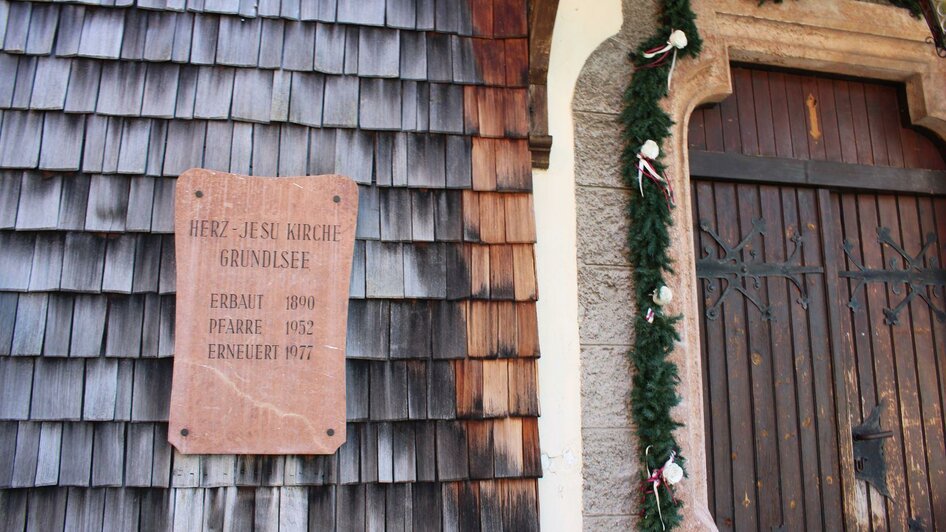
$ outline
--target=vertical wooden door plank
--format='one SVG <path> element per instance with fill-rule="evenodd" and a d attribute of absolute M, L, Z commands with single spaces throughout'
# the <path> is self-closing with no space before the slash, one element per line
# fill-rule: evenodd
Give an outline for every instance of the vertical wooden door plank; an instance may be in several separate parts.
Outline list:
<path fill-rule="evenodd" d="M 778 444 L 778 473 L 781 480 L 781 525 L 787 530 L 803 529 L 805 512 L 804 497 L 805 488 L 802 481 L 797 409 L 795 396 L 794 353 L 789 325 L 789 310 L 800 296 L 797 288 L 786 279 L 777 277 L 768 277 L 765 282 L 772 318 L 769 323 L 771 343 L 771 366 L 773 374 L 773 388 L 775 400 L 776 426 L 775 437 Z M 761 212 L 766 214 L 766 237 L 764 241 L 764 256 L 767 263 L 784 263 L 792 253 L 794 244 L 790 242 L 791 236 L 784 229 L 782 216 L 781 189 L 773 186 L 759 186 Z"/>
<path fill-rule="evenodd" d="M 833 381 L 833 367 L 827 320 L 825 315 L 826 301 L 824 281 L 823 277 L 809 274 L 805 276 L 809 299 L 809 326 L 811 338 L 813 380 L 817 410 L 817 430 L 820 448 L 819 457 L 820 462 L 823 504 L 825 509 L 824 520 L 826 528 L 836 530 L 843 528 L 843 513 L 832 509 L 842 508 L 838 439 Z M 815 191 L 811 189 L 800 189 L 798 193 L 799 203 L 799 218 L 810 236 L 809 243 L 802 251 L 805 266 L 823 266 L 822 254 L 823 244 L 821 235 Z"/>
<path fill-rule="evenodd" d="M 781 520 L 779 504 L 781 499 L 777 428 L 775 417 L 775 410 L 770 329 L 766 316 L 767 295 L 762 284 L 756 288 L 750 280 L 744 288 L 762 305 L 761 309 L 747 300 L 745 307 L 746 340 L 751 396 L 744 399 L 751 400 L 754 432 L 755 460 L 758 465 L 755 482 L 757 491 L 758 526 L 763 529 L 781 526 Z M 749 184 L 737 185 L 738 215 L 743 237 L 750 233 L 758 222 L 770 217 L 761 212 L 757 186 Z M 767 226 L 765 235 L 755 235 L 742 250 L 742 260 L 747 264 L 766 262 L 764 254 L 764 242 L 767 235 L 781 239 L 781 235 L 772 234 Z"/>
<path fill-rule="evenodd" d="M 856 399 L 851 362 L 853 358 L 849 338 L 845 341 L 840 309 L 847 308 L 840 295 L 838 270 L 842 266 L 841 251 L 841 232 L 840 215 L 837 211 L 837 205 L 828 191 L 822 188 L 818 193 L 818 208 L 824 254 L 826 301 L 835 397 L 840 468 L 843 514 L 846 525 L 855 530 L 865 529 L 867 512 L 866 500 L 861 497 L 859 506 L 854 472 L 851 411 L 857 407 L 851 404 Z"/>
<path fill-rule="evenodd" d="M 802 461 L 802 484 L 806 487 L 804 494 L 806 529 L 814 530 L 823 528 L 821 498 L 822 486 L 817 459 L 820 444 L 816 428 L 817 405 L 814 398 L 810 340 L 808 328 L 808 311 L 799 305 L 791 305 L 790 310 L 790 325 L 795 356 L 794 361 L 799 433 Z M 799 234 L 806 237 L 811 233 L 799 220 L 797 191 L 787 190 L 782 196 L 783 223 L 786 234 Z"/>
<path fill-rule="evenodd" d="M 722 318 L 724 322 L 729 398 L 730 426 L 733 456 L 732 489 L 734 500 L 734 527 L 740 530 L 749 530 L 758 528 L 756 480 L 757 476 L 753 457 L 754 447 L 753 418 L 751 406 L 751 390 L 750 385 L 745 300 L 741 297 L 729 297 L 722 305 Z M 736 189 L 734 185 L 718 184 L 716 188 L 715 204 L 718 213 L 737 213 Z M 723 241 L 733 245 L 741 240 L 747 228 L 740 228 L 736 217 L 729 215 L 721 219 L 717 231 Z"/>

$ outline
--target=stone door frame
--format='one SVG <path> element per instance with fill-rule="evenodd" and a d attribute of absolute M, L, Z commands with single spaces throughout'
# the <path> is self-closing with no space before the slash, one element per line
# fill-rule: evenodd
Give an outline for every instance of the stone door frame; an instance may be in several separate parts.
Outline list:
<path fill-rule="evenodd" d="M 682 402 L 675 415 L 687 424 L 677 435 L 688 459 L 689 478 L 686 489 L 678 491 L 685 501 L 685 526 L 687 530 L 716 529 L 708 508 L 698 294 L 693 241 L 687 135 L 689 116 L 698 105 L 719 102 L 731 94 L 730 62 L 775 66 L 905 83 L 910 120 L 946 140 L 946 60 L 940 59 L 926 39 L 929 29 L 921 22 L 911 18 L 906 11 L 854 0 L 788 0 L 781 4 L 768 3 L 760 8 L 755 0 L 691 0 L 705 48 L 698 59 L 679 62 L 671 93 L 663 105 L 675 122 L 671 137 L 664 147 L 669 176 L 676 189 L 683 192 L 673 213 L 672 258 L 680 266 L 669 282 L 677 297 L 671 310 L 683 314 L 680 330 L 682 340 L 672 356 L 680 369 Z"/>

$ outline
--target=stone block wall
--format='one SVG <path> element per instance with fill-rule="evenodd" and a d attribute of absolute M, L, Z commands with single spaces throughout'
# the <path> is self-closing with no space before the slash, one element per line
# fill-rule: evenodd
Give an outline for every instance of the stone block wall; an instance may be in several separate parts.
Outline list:
<path fill-rule="evenodd" d="M 657 12 L 653 0 L 623 0 L 624 24 L 620 32 L 602 43 L 585 64 L 577 83 L 573 102 L 576 159 L 575 164 L 577 215 L 579 316 L 582 370 L 582 426 L 584 501 L 584 529 L 589 531 L 626 530 L 633 528 L 637 467 L 629 408 L 631 372 L 627 354 L 633 339 L 632 323 L 633 319 L 631 268 L 627 258 L 626 241 L 628 225 L 625 209 L 632 190 L 623 185 L 619 170 L 620 128 L 617 121 L 623 92 L 632 73 L 627 53 L 634 48 Z"/>

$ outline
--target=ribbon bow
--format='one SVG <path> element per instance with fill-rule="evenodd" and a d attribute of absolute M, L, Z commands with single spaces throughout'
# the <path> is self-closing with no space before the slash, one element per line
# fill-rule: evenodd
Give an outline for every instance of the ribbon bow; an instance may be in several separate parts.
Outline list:
<path fill-rule="evenodd" d="M 673 501 L 676 500 L 672 491 L 671 486 L 674 482 L 672 480 L 664 478 L 664 470 L 670 467 L 679 468 L 680 466 L 673 462 L 676 455 L 675 451 L 671 451 L 668 459 L 662 466 L 651 471 L 649 477 L 645 480 L 645 484 L 648 483 L 652 484 L 652 488 L 645 489 L 645 494 L 649 493 L 653 493 L 657 504 L 658 514 L 661 524 L 663 530 L 667 530 L 662 516 L 662 512 L 659 494 L 659 486 L 664 485 L 670 494 Z M 648 446 L 645 450 L 645 458 L 649 456 L 649 452 L 652 446 Z"/>
<path fill-rule="evenodd" d="M 643 197 L 643 187 L 642 182 L 644 175 L 654 182 L 663 193 L 668 203 L 668 206 L 675 206 L 674 196 L 672 188 L 669 182 L 664 179 L 656 170 L 651 162 L 659 156 L 659 146 L 652 140 L 647 140 L 638 153 L 638 181 L 641 194 Z"/>
<path fill-rule="evenodd" d="M 665 45 L 659 46 L 645 51 L 642 56 L 647 59 L 657 59 L 641 67 L 644 68 L 655 68 L 663 64 L 672 51 L 672 57 L 671 66 L 668 75 L 667 87 L 669 92 L 677 57 L 677 51 L 685 48 L 688 44 L 688 40 L 685 33 L 680 30 L 673 30 L 670 35 Z"/>

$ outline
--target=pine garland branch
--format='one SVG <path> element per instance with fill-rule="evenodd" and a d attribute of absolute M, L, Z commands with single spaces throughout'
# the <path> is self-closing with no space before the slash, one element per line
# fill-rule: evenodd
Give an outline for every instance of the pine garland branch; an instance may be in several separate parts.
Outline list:
<path fill-rule="evenodd" d="M 627 239 L 632 264 L 636 313 L 634 345 L 629 354 L 634 367 L 631 407 L 638 445 L 637 455 L 642 466 L 639 530 L 653 532 L 676 528 L 682 520 L 681 506 L 663 482 L 657 486 L 659 498 L 645 491 L 653 486 L 646 482 L 651 470 L 660 467 L 674 451 L 678 453 L 675 461 L 682 466 L 684 462 L 673 431 L 683 425 L 672 418 L 670 410 L 680 402 L 677 386 L 679 379 L 678 368 L 668 358 L 679 338 L 676 328 L 679 317 L 665 315 L 657 309 L 651 293 L 665 284 L 665 275 L 672 274 L 669 228 L 672 223 L 671 209 L 657 185 L 645 179 L 643 196 L 633 192 L 628 211 L 631 227 Z M 699 55 L 702 45 L 689 0 L 664 0 L 662 14 L 653 36 L 643 42 L 631 59 L 637 68 L 624 95 L 624 105 L 620 118 L 623 128 L 622 176 L 627 186 L 637 191 L 637 153 L 648 139 L 662 146 L 670 136 L 671 118 L 660 106 L 660 101 L 667 96 L 670 61 L 652 68 L 645 67 L 650 61 L 642 56 L 645 51 L 665 44 L 672 30 L 682 30 L 688 38 L 688 45 L 677 52 L 680 59 Z M 653 163 L 656 171 L 662 175 L 667 168 L 659 157 Z M 646 320 L 647 311 L 652 308 L 657 311 L 652 324 Z"/>

